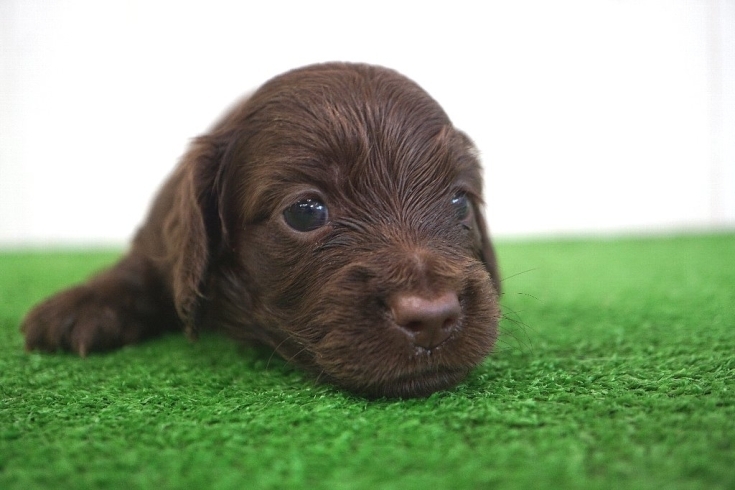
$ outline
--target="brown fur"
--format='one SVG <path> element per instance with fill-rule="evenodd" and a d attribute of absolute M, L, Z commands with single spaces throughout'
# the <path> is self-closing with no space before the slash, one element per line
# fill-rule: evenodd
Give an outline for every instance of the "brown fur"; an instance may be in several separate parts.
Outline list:
<path fill-rule="evenodd" d="M 481 213 L 481 171 L 471 140 L 454 128 L 440 106 L 413 82 L 391 70 L 367 65 L 333 63 L 300 68 L 275 78 L 229 112 L 210 132 L 196 139 L 158 195 L 128 254 L 117 264 L 83 284 L 55 295 L 32 310 L 22 324 L 27 350 L 70 350 L 83 355 L 137 342 L 167 330 L 183 329 L 191 335 L 204 328 L 223 330 L 236 339 L 267 344 L 286 359 L 315 373 L 319 378 L 357 392 L 375 396 L 420 396 L 455 385 L 490 352 L 497 335 L 499 281 L 496 260 Z M 412 324 L 396 325 L 396 308 L 417 308 L 420 316 L 445 293 L 461 308 L 452 314 L 446 340 L 421 346 Z M 284 210 L 305 197 L 318 197 L 328 208 L 329 222 L 308 233 L 294 230 L 284 220 Z M 461 191 L 469 200 L 468 216 L 458 216 L 451 199 Z"/>

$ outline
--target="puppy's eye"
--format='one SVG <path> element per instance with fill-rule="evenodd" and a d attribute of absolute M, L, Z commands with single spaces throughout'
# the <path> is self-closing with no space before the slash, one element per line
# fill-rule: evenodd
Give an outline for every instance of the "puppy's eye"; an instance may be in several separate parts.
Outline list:
<path fill-rule="evenodd" d="M 463 191 L 458 192 L 452 197 L 451 202 L 452 206 L 454 209 L 456 216 L 459 221 L 463 221 L 469 216 L 471 209 L 471 204 L 467 196 Z"/>
<path fill-rule="evenodd" d="M 318 200 L 314 199 L 304 199 L 293 204 L 284 210 L 283 214 L 285 222 L 293 229 L 300 232 L 306 232 L 314 230 L 323 226 L 328 222 L 328 210 L 325 204 Z"/>

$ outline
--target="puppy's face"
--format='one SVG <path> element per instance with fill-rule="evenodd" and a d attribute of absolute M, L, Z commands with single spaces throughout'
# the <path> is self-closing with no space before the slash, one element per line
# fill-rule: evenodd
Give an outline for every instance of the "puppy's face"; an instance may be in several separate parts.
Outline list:
<path fill-rule="evenodd" d="M 220 141 L 220 162 L 208 222 L 213 259 L 208 289 L 207 318 L 240 338 L 261 341 L 273 347 L 286 359 L 314 371 L 319 378 L 373 396 L 421 396 L 457 383 L 488 354 L 495 342 L 498 318 L 496 264 L 480 211 L 481 182 L 479 165 L 471 142 L 453 127 L 440 107 L 416 85 L 392 71 L 360 66 L 327 65 L 288 73 L 268 83 L 213 130 L 212 141 Z"/>

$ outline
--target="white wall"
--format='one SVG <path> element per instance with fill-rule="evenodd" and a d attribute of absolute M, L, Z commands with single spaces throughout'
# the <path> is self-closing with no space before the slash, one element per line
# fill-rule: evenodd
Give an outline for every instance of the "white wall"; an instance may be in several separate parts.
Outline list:
<path fill-rule="evenodd" d="M 272 76 L 295 66 L 326 60 L 368 61 L 393 67 L 415 79 L 442 104 L 456 124 L 476 140 L 486 165 L 488 217 L 495 236 L 735 228 L 735 4 L 727 0 L 469 2 L 457 0 L 433 7 L 431 2 L 374 1 L 357 3 L 340 1 L 240 2 L 210 0 L 206 2 L 1 0 L 0 4 L 0 246 L 123 243 L 138 225 L 156 188 L 184 150 L 189 139 L 205 130 L 232 101 Z"/>

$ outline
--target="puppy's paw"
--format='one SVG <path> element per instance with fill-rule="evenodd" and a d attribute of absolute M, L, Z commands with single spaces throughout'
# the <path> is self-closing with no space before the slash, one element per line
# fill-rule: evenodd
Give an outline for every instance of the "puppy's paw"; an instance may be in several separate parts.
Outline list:
<path fill-rule="evenodd" d="M 71 351 L 83 357 L 92 352 L 110 350 L 138 341 L 144 331 L 143 326 L 130 309 L 129 298 L 97 287 L 94 283 L 78 286 L 61 292 L 51 297 L 35 307 L 24 319 L 21 329 L 25 336 L 25 350 L 39 350 L 53 352 L 59 350 Z"/>

